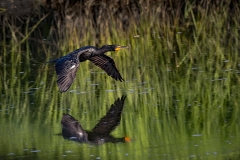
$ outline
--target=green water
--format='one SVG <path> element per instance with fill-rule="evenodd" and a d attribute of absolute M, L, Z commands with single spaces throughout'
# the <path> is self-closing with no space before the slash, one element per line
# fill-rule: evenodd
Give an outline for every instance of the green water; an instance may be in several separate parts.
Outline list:
<path fill-rule="evenodd" d="M 114 60 L 125 81 L 123 82 L 115 81 L 100 69 L 89 62 L 80 63 L 75 82 L 66 93 L 60 93 L 57 86 L 54 64 L 45 64 L 46 61 L 62 56 L 82 46 L 95 45 L 95 41 L 89 28 L 85 28 L 84 40 L 73 33 L 57 41 L 58 51 L 44 43 L 31 43 L 14 37 L 13 32 L 11 41 L 2 41 L 0 55 L 1 82 L 0 113 L 0 136 L 0 159 L 240 159 L 240 103 L 239 92 L 240 88 L 239 29 L 238 25 L 231 26 L 231 30 L 225 32 L 222 24 L 216 16 L 215 21 L 194 22 L 194 32 L 187 28 L 179 32 L 172 32 L 171 28 L 165 30 L 157 24 L 145 23 L 140 26 L 126 33 L 118 30 L 111 34 L 100 34 L 101 44 L 110 44 L 129 45 L 131 49 L 108 53 Z M 78 119 L 84 129 L 91 130 L 100 118 L 104 116 L 114 101 L 123 95 L 127 95 L 123 110 L 121 123 L 111 134 L 116 137 L 122 137 L 127 136 L 131 138 L 131 143 L 108 143 L 101 145 L 94 145 L 69 141 L 58 135 L 61 131 L 61 119 L 64 112 Z"/>

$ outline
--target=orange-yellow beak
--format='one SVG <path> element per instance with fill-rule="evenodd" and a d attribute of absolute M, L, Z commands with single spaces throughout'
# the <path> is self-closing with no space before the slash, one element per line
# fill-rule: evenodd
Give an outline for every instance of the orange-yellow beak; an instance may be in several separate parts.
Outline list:
<path fill-rule="evenodd" d="M 130 142 L 131 140 L 131 138 L 129 137 L 125 137 L 125 142 Z"/>
<path fill-rule="evenodd" d="M 128 48 L 128 46 L 117 46 L 115 49 L 115 51 L 118 51 L 123 48 Z"/>

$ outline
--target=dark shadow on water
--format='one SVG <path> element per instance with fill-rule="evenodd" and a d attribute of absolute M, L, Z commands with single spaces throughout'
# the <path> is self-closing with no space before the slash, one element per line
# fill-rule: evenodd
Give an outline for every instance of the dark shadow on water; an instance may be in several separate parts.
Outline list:
<path fill-rule="evenodd" d="M 64 138 L 82 143 L 99 144 L 101 144 L 109 142 L 115 143 L 122 142 L 129 142 L 131 138 L 125 137 L 117 138 L 110 135 L 111 132 L 120 124 L 121 116 L 126 96 L 122 96 L 122 97 L 117 99 L 111 106 L 111 107 L 104 117 L 101 118 L 99 122 L 92 130 L 93 131 L 87 131 L 83 129 L 79 121 L 75 119 L 75 118 L 68 114 L 63 114 L 62 121 L 61 119 L 62 129 L 62 135 Z"/>

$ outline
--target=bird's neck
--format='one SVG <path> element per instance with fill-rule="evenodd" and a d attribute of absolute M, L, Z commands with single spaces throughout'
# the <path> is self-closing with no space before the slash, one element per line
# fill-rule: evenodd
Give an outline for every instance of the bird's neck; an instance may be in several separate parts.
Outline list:
<path fill-rule="evenodd" d="M 102 47 L 100 48 L 96 51 L 95 55 L 100 55 L 106 53 L 104 52 L 113 51 L 108 48 Z"/>

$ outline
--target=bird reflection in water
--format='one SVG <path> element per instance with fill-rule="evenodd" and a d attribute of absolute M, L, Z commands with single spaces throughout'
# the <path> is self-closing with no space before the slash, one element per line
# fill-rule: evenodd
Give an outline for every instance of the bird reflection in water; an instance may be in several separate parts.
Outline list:
<path fill-rule="evenodd" d="M 120 123 L 121 118 L 121 114 L 123 109 L 124 102 L 126 98 L 126 96 L 122 96 L 121 99 L 119 97 L 115 102 L 115 103 L 111 105 L 111 107 L 105 116 L 101 118 L 99 122 L 92 130 L 93 131 L 88 131 L 84 130 L 79 122 L 75 118 L 70 115 L 66 114 L 64 114 L 61 121 L 62 127 L 62 135 L 64 138 L 72 140 L 83 143 L 100 144 L 106 143 L 109 142 L 115 143 L 120 142 L 130 142 L 130 138 L 128 137 L 116 138 L 110 135 L 110 134 Z"/>

